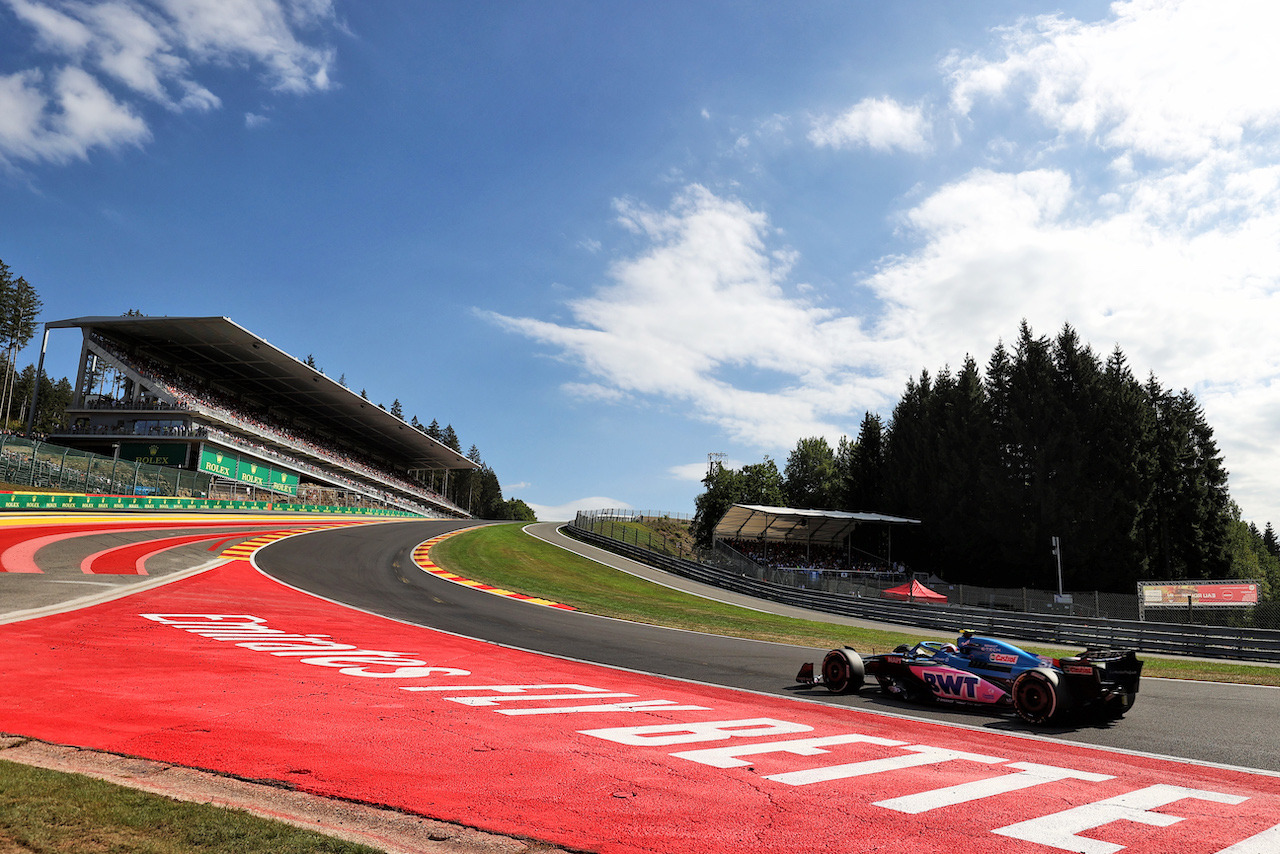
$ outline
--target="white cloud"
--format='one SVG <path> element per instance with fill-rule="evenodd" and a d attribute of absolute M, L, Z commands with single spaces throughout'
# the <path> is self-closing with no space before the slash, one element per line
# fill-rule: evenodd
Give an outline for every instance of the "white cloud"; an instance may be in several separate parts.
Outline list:
<path fill-rule="evenodd" d="M 765 240 L 772 235 L 766 216 L 737 200 L 717 196 L 694 184 L 680 194 L 668 210 L 658 211 L 624 200 L 615 205 L 622 225 L 650 240 L 650 249 L 614 265 L 610 272 L 612 283 L 568 304 L 576 326 L 488 313 L 496 323 L 558 349 L 566 360 L 579 365 L 598 382 L 569 386 L 575 393 L 614 398 L 623 394 L 673 398 L 685 401 L 697 417 L 714 422 L 737 440 L 769 447 L 790 445 L 798 435 L 839 435 L 841 431 L 828 421 L 832 415 L 882 404 L 898 380 L 885 381 L 877 376 L 882 354 L 863 332 L 861 322 L 786 293 L 783 288 L 794 255 L 786 251 L 772 251 Z M 781 375 L 784 388 L 757 391 L 735 384 L 751 374 L 772 383 Z"/>
<path fill-rule="evenodd" d="M 120 103 L 91 76 L 79 68 L 65 67 L 53 74 L 51 80 L 36 70 L 0 77 L 0 163 L 9 157 L 30 160 L 45 160 L 57 163 L 85 157 L 89 149 L 96 146 L 112 149 L 144 142 L 151 137 L 144 121 L 127 106 Z"/>
<path fill-rule="evenodd" d="M 846 148 L 867 147 L 875 151 L 888 152 L 895 148 L 914 153 L 923 153 L 929 149 L 928 137 L 932 129 L 920 106 L 904 106 L 890 98 L 876 99 L 867 97 L 839 116 L 818 118 L 808 136 L 809 140 L 818 147 Z"/>
<path fill-rule="evenodd" d="M 632 510 L 631 505 L 618 499 L 597 496 L 578 499 L 556 506 L 543 505 L 526 502 L 535 513 L 539 521 L 571 521 L 576 517 L 576 513 L 581 510 Z"/>
<path fill-rule="evenodd" d="M 266 116 L 250 112 L 245 113 L 245 124 L 248 129 L 255 129 L 269 123 L 270 119 Z"/>
<path fill-rule="evenodd" d="M 1061 134 L 1082 138 L 1109 149 L 1127 149 L 1145 155 L 1171 160 L 1201 157 L 1219 147 L 1280 129 L 1280 91 L 1274 84 L 1277 63 L 1274 35 L 1280 25 L 1280 6 L 1269 0 L 1243 0 L 1226 5 L 1204 0 L 1138 0 L 1113 4 L 1111 18 L 1086 24 L 1056 15 L 1027 19 L 1003 32 L 1003 57 L 993 60 L 980 56 L 952 57 L 946 67 L 952 83 L 952 105 L 965 114 L 979 101 L 994 98 L 1022 99 L 1034 114 Z"/>
<path fill-rule="evenodd" d="M 334 23 L 330 0 L 110 0 L 91 4 L 70 0 L 5 0 L 19 21 L 33 31 L 35 47 L 51 56 L 51 64 L 0 78 L 0 161 L 60 162 L 85 157 L 94 147 L 110 150 L 147 141 L 151 137 L 137 99 L 175 111 L 209 111 L 222 106 L 220 98 L 196 80 L 193 69 L 203 65 L 255 67 L 273 90 L 299 94 L 329 89 L 333 50 L 304 44 L 293 30 L 318 28 Z"/>

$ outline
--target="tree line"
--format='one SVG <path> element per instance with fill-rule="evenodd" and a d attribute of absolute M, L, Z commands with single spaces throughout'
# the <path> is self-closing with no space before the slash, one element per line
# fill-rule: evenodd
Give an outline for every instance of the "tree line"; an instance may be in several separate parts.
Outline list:
<path fill-rule="evenodd" d="M 11 432 L 25 430 L 32 394 L 36 381 L 36 368 L 32 364 L 21 370 L 17 367 L 17 354 L 30 343 L 36 332 L 38 315 L 43 306 L 37 290 L 20 274 L 15 278 L 9 265 L 0 259 L 0 390 L 0 418 L 6 430 Z M 66 408 L 72 401 L 72 385 L 67 378 L 55 381 L 41 370 L 38 410 L 33 419 L 33 431 L 46 433 L 61 423 Z"/>
<path fill-rule="evenodd" d="M 1024 320 L 1011 350 L 999 343 L 982 369 L 970 356 L 957 371 L 946 366 L 933 375 L 926 370 L 908 382 L 887 423 L 867 412 L 853 441 L 843 436 L 834 449 L 822 436 L 800 439 L 781 472 L 771 459 L 735 470 L 712 466 L 698 500 L 694 534 L 708 546 L 717 520 L 733 502 L 894 514 L 920 520 L 922 525 L 894 530 L 893 558 L 956 582 L 1007 587 L 1057 588 L 1057 562 L 1050 539 L 1059 537 L 1067 589 L 1132 592 L 1136 581 L 1247 577 L 1280 594 L 1280 545 L 1269 522 L 1263 531 L 1243 521 L 1227 490 L 1227 472 L 1202 409 L 1191 392 L 1166 389 L 1153 374 L 1142 382 L 1133 375 L 1119 346 L 1103 360 L 1066 324 L 1055 338 L 1036 336 Z M 863 525 L 854 547 L 883 556 L 885 529 Z"/>
<path fill-rule="evenodd" d="M 465 457 L 479 467 L 473 470 L 450 471 L 446 479 L 444 472 L 431 472 L 429 481 L 431 488 L 479 518 L 496 520 L 537 521 L 535 512 L 522 500 L 516 498 L 504 499 L 497 474 L 482 459 L 478 447 L 472 443 Z M 422 425 L 415 415 L 409 420 L 410 425 L 460 454 L 461 444 L 452 424 L 441 428 L 435 419 L 428 425 Z"/>

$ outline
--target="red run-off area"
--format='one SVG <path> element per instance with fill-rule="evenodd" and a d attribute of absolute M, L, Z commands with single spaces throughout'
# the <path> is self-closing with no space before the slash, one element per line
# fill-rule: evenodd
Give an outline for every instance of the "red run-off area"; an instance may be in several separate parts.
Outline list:
<path fill-rule="evenodd" d="M 209 572 L 79 611 L 0 626 L 0 731 L 288 784 L 305 791 L 384 805 L 481 828 L 598 852 L 933 852 L 937 851 L 1240 854 L 1280 853 L 1280 778 L 947 726 L 631 673 L 526 653 L 370 616 L 287 588 L 238 560 Z"/>

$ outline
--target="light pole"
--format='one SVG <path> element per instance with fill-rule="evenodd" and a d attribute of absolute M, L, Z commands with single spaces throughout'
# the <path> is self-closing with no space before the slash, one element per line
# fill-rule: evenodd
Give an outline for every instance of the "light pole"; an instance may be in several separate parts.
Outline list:
<path fill-rule="evenodd" d="M 1056 557 L 1057 565 L 1058 589 L 1059 596 L 1063 595 L 1062 557 L 1059 537 L 1053 535 L 1052 540 L 1052 554 Z"/>

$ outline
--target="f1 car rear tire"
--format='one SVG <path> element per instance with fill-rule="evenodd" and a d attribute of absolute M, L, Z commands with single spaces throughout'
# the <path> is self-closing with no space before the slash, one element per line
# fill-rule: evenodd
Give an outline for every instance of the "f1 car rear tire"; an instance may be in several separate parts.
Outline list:
<path fill-rule="evenodd" d="M 1050 671 L 1038 670 L 1028 670 L 1017 678 L 1012 687 L 1012 695 L 1014 707 L 1018 715 L 1029 723 L 1038 724 L 1048 723 L 1059 713 L 1060 699 L 1056 675 Z"/>
<path fill-rule="evenodd" d="M 865 666 L 859 654 L 851 648 L 834 649 L 827 653 L 822 662 L 822 681 L 832 693 L 850 693 L 858 691 L 865 681 Z"/>

